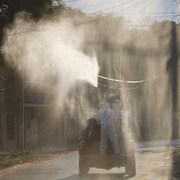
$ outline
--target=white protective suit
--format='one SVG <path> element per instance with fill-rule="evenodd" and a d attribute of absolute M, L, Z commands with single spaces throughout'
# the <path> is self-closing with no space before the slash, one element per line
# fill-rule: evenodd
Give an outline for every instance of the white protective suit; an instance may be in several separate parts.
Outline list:
<path fill-rule="evenodd" d="M 117 136 L 114 125 L 114 114 L 113 110 L 109 108 L 108 104 L 104 102 L 103 101 L 100 105 L 100 110 L 98 112 L 98 116 L 101 122 L 101 133 L 100 148 L 100 152 L 101 154 L 105 154 L 108 146 L 108 140 L 110 140 L 110 142 L 114 150 L 115 155 L 116 154 L 120 153 L 119 145 L 117 140 Z"/>

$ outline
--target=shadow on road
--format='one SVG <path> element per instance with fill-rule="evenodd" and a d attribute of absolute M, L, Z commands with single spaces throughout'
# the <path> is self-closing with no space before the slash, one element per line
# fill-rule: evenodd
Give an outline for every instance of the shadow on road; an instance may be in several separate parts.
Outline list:
<path fill-rule="evenodd" d="M 128 179 L 128 175 L 127 177 L 125 173 L 120 173 L 122 174 L 88 174 L 84 177 L 79 177 L 79 175 L 77 174 L 64 178 L 57 179 L 60 180 L 113 180 L 111 179 L 116 180 L 123 180 Z"/>
<path fill-rule="evenodd" d="M 177 148 L 173 150 L 172 155 L 172 161 L 173 159 L 172 163 L 171 176 L 174 178 L 176 178 L 180 179 L 180 148 Z"/>

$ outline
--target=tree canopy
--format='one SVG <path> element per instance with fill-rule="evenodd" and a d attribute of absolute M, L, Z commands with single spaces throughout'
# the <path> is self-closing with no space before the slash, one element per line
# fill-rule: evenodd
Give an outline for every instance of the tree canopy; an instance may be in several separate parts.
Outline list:
<path fill-rule="evenodd" d="M 3 31 L 4 27 L 12 22 L 13 22 L 14 19 L 16 14 L 23 11 L 31 14 L 32 16 L 32 18 L 37 19 L 41 18 L 44 14 L 49 14 L 53 12 L 52 0 L 2 0 L 0 3 L 0 42 L 2 41 Z M 63 5 L 61 5 L 57 7 L 59 8 L 59 9 L 63 7 Z"/>
<path fill-rule="evenodd" d="M 36 19 L 37 20 L 41 18 L 44 14 L 49 14 L 53 12 L 52 0 L 1 0 L 0 5 L 0 47 L 1 47 L 3 39 L 3 30 L 7 25 L 11 24 L 16 16 L 17 13 L 22 12 L 26 12 L 31 14 L 32 18 Z M 0 52 L 0 95 L 4 93 L 5 89 L 6 76 L 7 72 L 6 73 L 6 68 L 2 54 Z M 60 9 L 64 6 L 61 5 L 56 8 Z"/>
<path fill-rule="evenodd" d="M 33 16 L 33 17 L 37 18 L 41 16 L 46 10 L 47 8 L 51 6 L 51 0 L 12 0 L 2 0 L 1 5 L 0 3 L 1 15 L 1 19 L 5 19 L 12 20 L 15 14 L 21 11 L 23 11 L 30 12 Z"/>

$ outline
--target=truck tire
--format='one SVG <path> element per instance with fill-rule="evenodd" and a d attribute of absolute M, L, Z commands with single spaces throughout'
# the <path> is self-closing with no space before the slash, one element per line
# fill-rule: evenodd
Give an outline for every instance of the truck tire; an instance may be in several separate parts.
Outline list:
<path fill-rule="evenodd" d="M 128 158 L 127 156 L 127 160 L 125 166 L 125 170 L 129 177 L 132 177 L 136 175 L 136 169 L 135 156 L 133 152 L 131 155 L 130 154 Z"/>
<path fill-rule="evenodd" d="M 86 163 L 85 164 L 82 158 L 79 158 L 79 176 L 82 177 L 86 176 L 89 170 L 89 168 Z"/>

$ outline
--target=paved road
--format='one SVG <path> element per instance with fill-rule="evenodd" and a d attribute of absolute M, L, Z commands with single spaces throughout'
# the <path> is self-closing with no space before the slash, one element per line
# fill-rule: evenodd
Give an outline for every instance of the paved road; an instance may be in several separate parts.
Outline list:
<path fill-rule="evenodd" d="M 0 180 L 79 180 L 78 171 L 78 151 L 72 151 L 64 153 L 54 160 L 50 160 L 43 162 L 24 168 L 22 168 L 8 174 L 1 176 L 0 174 Z M 162 152 L 156 151 L 151 152 L 147 151 L 140 151 L 136 152 L 136 157 L 137 175 L 129 179 L 136 180 L 168 180 L 171 173 L 171 153 L 170 148 Z M 128 178 L 124 172 L 124 168 L 114 168 L 110 170 L 106 171 L 101 169 L 91 168 L 87 176 L 87 180 L 93 179 L 94 180 L 112 180 L 121 179 L 123 180 Z"/>

